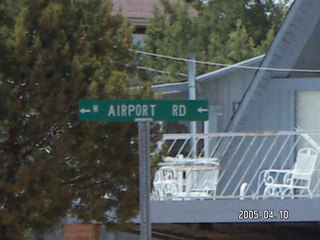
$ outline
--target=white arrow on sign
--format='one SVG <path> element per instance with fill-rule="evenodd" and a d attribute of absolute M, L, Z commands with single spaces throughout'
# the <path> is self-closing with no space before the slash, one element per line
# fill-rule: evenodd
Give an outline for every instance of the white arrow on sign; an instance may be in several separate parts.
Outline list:
<path fill-rule="evenodd" d="M 208 109 L 206 109 L 201 107 L 196 110 L 200 113 L 207 112 L 208 112 Z"/>
<path fill-rule="evenodd" d="M 89 113 L 92 111 L 89 109 L 81 108 L 80 111 L 80 113 L 85 114 L 85 113 Z"/>

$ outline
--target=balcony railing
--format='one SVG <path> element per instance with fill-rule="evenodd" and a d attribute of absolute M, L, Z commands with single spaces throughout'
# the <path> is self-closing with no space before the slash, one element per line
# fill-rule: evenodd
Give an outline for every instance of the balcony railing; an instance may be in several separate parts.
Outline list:
<path fill-rule="evenodd" d="M 237 199 L 294 198 L 313 198 L 320 197 L 320 174 L 319 170 L 320 132 L 304 132 L 271 132 L 235 133 L 195 134 L 164 134 L 162 147 L 167 151 L 159 165 L 153 181 L 153 187 L 152 200 L 228 199 Z"/>

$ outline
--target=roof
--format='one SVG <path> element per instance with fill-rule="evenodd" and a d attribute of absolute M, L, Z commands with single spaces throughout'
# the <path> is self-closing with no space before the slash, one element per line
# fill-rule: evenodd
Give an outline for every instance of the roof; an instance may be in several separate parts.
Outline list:
<path fill-rule="evenodd" d="M 262 68 L 272 68 L 293 69 L 298 59 L 316 28 L 319 23 L 320 17 L 320 1 L 308 0 L 298 1 L 294 2 L 285 20 L 277 34 L 261 65 Z M 274 71 L 261 69 L 257 73 L 251 83 L 238 109 L 232 119 L 227 130 L 228 131 L 241 131 L 248 117 L 250 117 L 257 104 L 257 99 L 263 94 L 265 86 L 270 78 L 286 78 L 290 76 L 290 71 Z"/>
<path fill-rule="evenodd" d="M 245 69 L 242 67 L 251 66 L 259 66 L 262 62 L 265 55 L 262 55 L 255 57 L 235 64 L 227 67 L 222 68 L 212 72 L 201 75 L 195 78 L 197 83 L 201 83 L 207 81 L 213 81 L 222 77 L 240 70 L 241 70 Z M 172 83 L 156 85 L 153 86 L 153 91 L 156 93 L 168 94 L 177 92 L 186 91 L 188 90 L 188 82 L 181 82 L 179 83 Z"/>
<path fill-rule="evenodd" d="M 113 4 L 113 14 L 119 13 L 120 12 L 129 19 L 132 24 L 139 26 L 145 26 L 149 25 L 149 21 L 152 16 L 153 16 L 153 12 L 155 7 L 159 8 L 162 11 L 163 7 L 160 1 L 161 0 L 112 0 Z M 197 15 L 197 11 L 193 8 L 189 8 L 191 9 L 189 11 L 191 15 Z M 179 0 L 170 0 L 170 2 L 175 3 L 181 1 Z"/>

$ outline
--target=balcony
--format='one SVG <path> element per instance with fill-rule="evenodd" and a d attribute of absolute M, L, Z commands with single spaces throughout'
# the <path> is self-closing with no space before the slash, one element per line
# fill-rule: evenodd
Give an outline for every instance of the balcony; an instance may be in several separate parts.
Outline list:
<path fill-rule="evenodd" d="M 304 131 L 290 132 L 281 132 L 227 133 L 199 134 L 164 134 L 161 148 L 166 152 L 163 156 L 163 160 L 158 165 L 153 181 L 153 188 L 151 196 L 151 210 L 153 222 L 158 223 L 168 222 L 172 223 L 193 222 L 230 222 L 258 220 L 264 221 L 319 221 L 320 217 L 315 213 L 320 211 L 320 163 L 319 159 L 320 147 L 320 132 L 308 132 Z M 245 219 L 239 219 L 241 209 L 259 210 L 258 219 L 249 218 Z M 276 212 L 281 215 L 276 218 L 264 218 L 266 214 Z M 285 219 L 281 217 L 284 213 L 290 215 Z"/>
<path fill-rule="evenodd" d="M 167 152 L 162 162 L 158 164 L 158 170 L 155 175 L 153 186 L 152 201 L 170 201 L 200 199 L 211 199 L 215 200 L 224 199 L 250 199 L 254 200 L 272 198 L 289 199 L 300 198 L 315 198 L 320 196 L 320 181 L 318 153 L 320 153 L 320 132 L 258 132 L 254 133 L 227 133 L 205 134 L 165 134 L 162 143 Z"/>

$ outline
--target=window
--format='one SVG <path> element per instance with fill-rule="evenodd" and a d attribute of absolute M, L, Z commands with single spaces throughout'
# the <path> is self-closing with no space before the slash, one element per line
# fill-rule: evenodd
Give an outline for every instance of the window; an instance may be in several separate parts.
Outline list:
<path fill-rule="evenodd" d="M 296 126 L 300 128 L 305 131 L 320 131 L 320 91 L 298 91 L 296 94 Z M 320 175 L 318 174 L 312 177 L 311 189 L 315 188 L 315 193 L 320 193 L 320 184 L 318 184 L 320 179 Z M 308 141 L 302 140 L 297 143 L 297 149 L 300 149 L 304 147 L 310 147 Z M 309 137 L 320 147 L 320 137 L 313 135 Z"/>
<path fill-rule="evenodd" d="M 296 126 L 299 127 L 304 130 L 320 130 L 320 91 L 298 91 L 296 95 Z"/>

